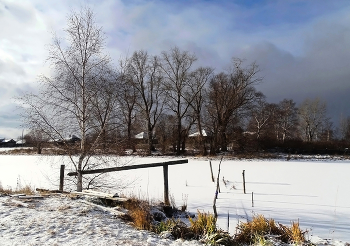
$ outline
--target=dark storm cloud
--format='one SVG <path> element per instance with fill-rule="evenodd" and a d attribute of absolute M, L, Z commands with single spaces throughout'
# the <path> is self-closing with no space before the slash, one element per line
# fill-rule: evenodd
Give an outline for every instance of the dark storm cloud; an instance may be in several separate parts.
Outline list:
<path fill-rule="evenodd" d="M 271 43 L 267 42 L 258 44 L 251 47 L 240 55 L 251 61 L 256 60 L 261 69 L 261 74 L 264 78 L 264 82 L 257 87 L 266 95 L 268 100 L 272 102 L 277 102 L 287 98 L 292 99 L 299 103 L 305 99 L 319 97 L 327 102 L 329 115 L 333 118 L 334 121 L 338 121 L 341 114 L 350 116 L 350 109 L 349 111 L 350 99 L 350 34 L 349 22 L 346 18 L 343 22 L 339 21 L 321 21 L 313 25 L 301 38 L 304 38 L 303 54 L 300 56 L 293 55 L 286 51 L 280 49 Z"/>

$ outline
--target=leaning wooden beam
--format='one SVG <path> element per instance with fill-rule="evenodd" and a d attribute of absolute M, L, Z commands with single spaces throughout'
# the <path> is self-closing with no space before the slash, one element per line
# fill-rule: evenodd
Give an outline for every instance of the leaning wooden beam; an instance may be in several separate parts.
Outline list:
<path fill-rule="evenodd" d="M 104 194 L 96 192 L 90 192 L 84 191 L 82 192 L 72 192 L 69 194 L 78 195 L 84 195 L 89 196 L 96 197 L 104 199 L 106 199 L 119 202 L 125 202 L 129 200 L 127 198 L 113 197 L 113 195 L 108 194 Z"/>
<path fill-rule="evenodd" d="M 143 164 L 129 166 L 117 167 L 100 169 L 88 170 L 82 171 L 82 174 L 87 174 L 104 173 L 117 171 L 121 171 L 128 170 L 144 168 L 157 167 L 169 165 L 173 165 L 180 164 L 188 163 L 188 159 L 185 159 L 181 160 L 171 161 L 155 163 Z M 77 172 L 71 172 L 66 175 L 70 176 L 76 176 L 77 174 Z"/>

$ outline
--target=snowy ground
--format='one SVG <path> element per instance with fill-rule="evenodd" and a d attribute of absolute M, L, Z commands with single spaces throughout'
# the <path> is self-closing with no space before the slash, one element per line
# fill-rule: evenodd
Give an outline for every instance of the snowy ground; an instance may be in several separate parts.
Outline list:
<path fill-rule="evenodd" d="M 0 197 L 0 246 L 27 245 L 58 245 L 69 245 L 80 246 L 91 245 L 95 246 L 99 245 L 152 246 L 160 245 L 169 246 L 190 246 L 203 245 L 195 241 L 187 241 L 179 240 L 175 241 L 161 238 L 158 235 L 145 231 L 136 230 L 132 227 L 124 223 L 115 216 L 121 213 L 114 209 L 109 209 L 86 201 L 82 199 L 74 200 L 67 197 L 61 197 L 47 198 L 26 203 L 15 198 L 5 197 Z"/>
<path fill-rule="evenodd" d="M 290 225 L 291 221 L 300 221 L 301 228 L 309 231 L 308 236 L 313 242 L 326 243 L 325 238 L 330 244 L 343 245 L 350 240 L 350 199 L 349 195 L 350 189 L 348 176 L 350 172 L 350 161 L 318 160 L 309 160 L 292 161 L 278 160 L 248 161 L 224 160 L 222 163 L 220 181 L 221 190 L 217 202 L 219 216 L 218 225 L 224 230 L 228 229 L 227 217 L 229 213 L 229 232 L 234 235 L 236 223 L 249 219 L 255 214 L 262 214 L 283 224 Z M 191 158 L 188 163 L 169 167 L 169 182 L 170 192 L 179 207 L 187 200 L 188 210 L 194 213 L 198 210 L 212 212 L 212 206 L 215 190 L 215 185 L 211 180 L 209 164 L 208 160 Z M 58 189 L 58 177 L 61 160 L 56 157 L 44 158 L 36 156 L 16 156 L 0 155 L 0 180 L 4 189 L 8 186 L 16 187 L 18 180 L 22 185 L 29 184 L 34 187 Z M 159 200 L 163 199 L 163 172 L 161 167 L 155 168 L 125 171 L 121 173 L 115 173 L 116 177 L 122 175 L 125 181 L 136 181 L 128 189 L 112 191 L 136 195 L 146 199 Z M 133 164 L 165 161 L 167 158 L 136 158 L 132 160 Z M 246 194 L 243 194 L 242 173 L 245 169 L 246 183 Z M 216 178 L 219 160 L 212 160 L 215 178 Z M 254 208 L 251 201 L 253 191 L 254 198 Z M 144 236 L 142 240 L 146 242 L 149 236 Z M 142 232 L 134 232 L 136 236 Z M 4 230 L 0 230 L 1 237 Z M 0 206 L 2 210 L 5 206 Z M 158 245 L 163 245 L 160 241 Z"/>

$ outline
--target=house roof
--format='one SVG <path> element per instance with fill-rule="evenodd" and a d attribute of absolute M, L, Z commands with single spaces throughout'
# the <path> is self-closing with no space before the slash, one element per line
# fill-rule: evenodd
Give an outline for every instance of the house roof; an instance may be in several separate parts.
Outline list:
<path fill-rule="evenodd" d="M 17 142 L 15 140 L 11 139 L 3 139 L 2 143 L 4 143 Z"/>
<path fill-rule="evenodd" d="M 142 132 L 134 136 L 134 138 L 139 139 L 146 139 L 148 134 L 144 132 Z"/>
<path fill-rule="evenodd" d="M 200 132 L 199 131 L 192 134 L 189 135 L 189 137 L 195 137 L 200 136 Z M 208 136 L 205 130 L 203 128 L 202 132 L 202 136 L 206 137 L 207 136 Z"/>
<path fill-rule="evenodd" d="M 19 140 L 15 143 L 18 144 L 25 144 L 26 142 L 26 140 L 24 138 L 23 140 Z"/>

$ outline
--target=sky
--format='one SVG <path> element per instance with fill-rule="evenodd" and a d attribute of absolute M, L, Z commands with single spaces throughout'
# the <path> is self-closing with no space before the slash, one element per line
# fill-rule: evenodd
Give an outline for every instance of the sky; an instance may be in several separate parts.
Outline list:
<path fill-rule="evenodd" d="M 120 59 L 137 50 L 144 49 L 155 55 L 176 45 L 181 49 L 195 53 L 198 59 L 195 66 L 213 66 L 216 72 L 221 71 L 228 67 L 233 57 L 243 59 L 247 65 L 255 61 L 260 67 L 259 75 L 264 79 L 256 88 L 264 93 L 268 102 L 277 103 L 285 99 L 293 99 L 298 105 L 307 98 L 313 99 L 318 97 L 326 102 L 328 114 L 336 125 L 340 118 L 350 116 L 350 0 L 223 0 L 179 0 L 175 1 L 165 0 L 93 0 L 89 1 L 77 0 L 0 0 L 0 138 L 16 138 L 22 134 L 22 126 L 18 98 L 25 93 L 38 91 L 38 76 L 50 74 L 50 68 L 46 60 L 48 56 L 48 46 L 52 41 L 53 32 L 63 38 L 67 17 L 72 10 L 78 11 L 83 6 L 88 6 L 95 12 L 97 24 L 102 27 L 107 37 L 105 52 L 109 54 L 116 66 Z"/>

